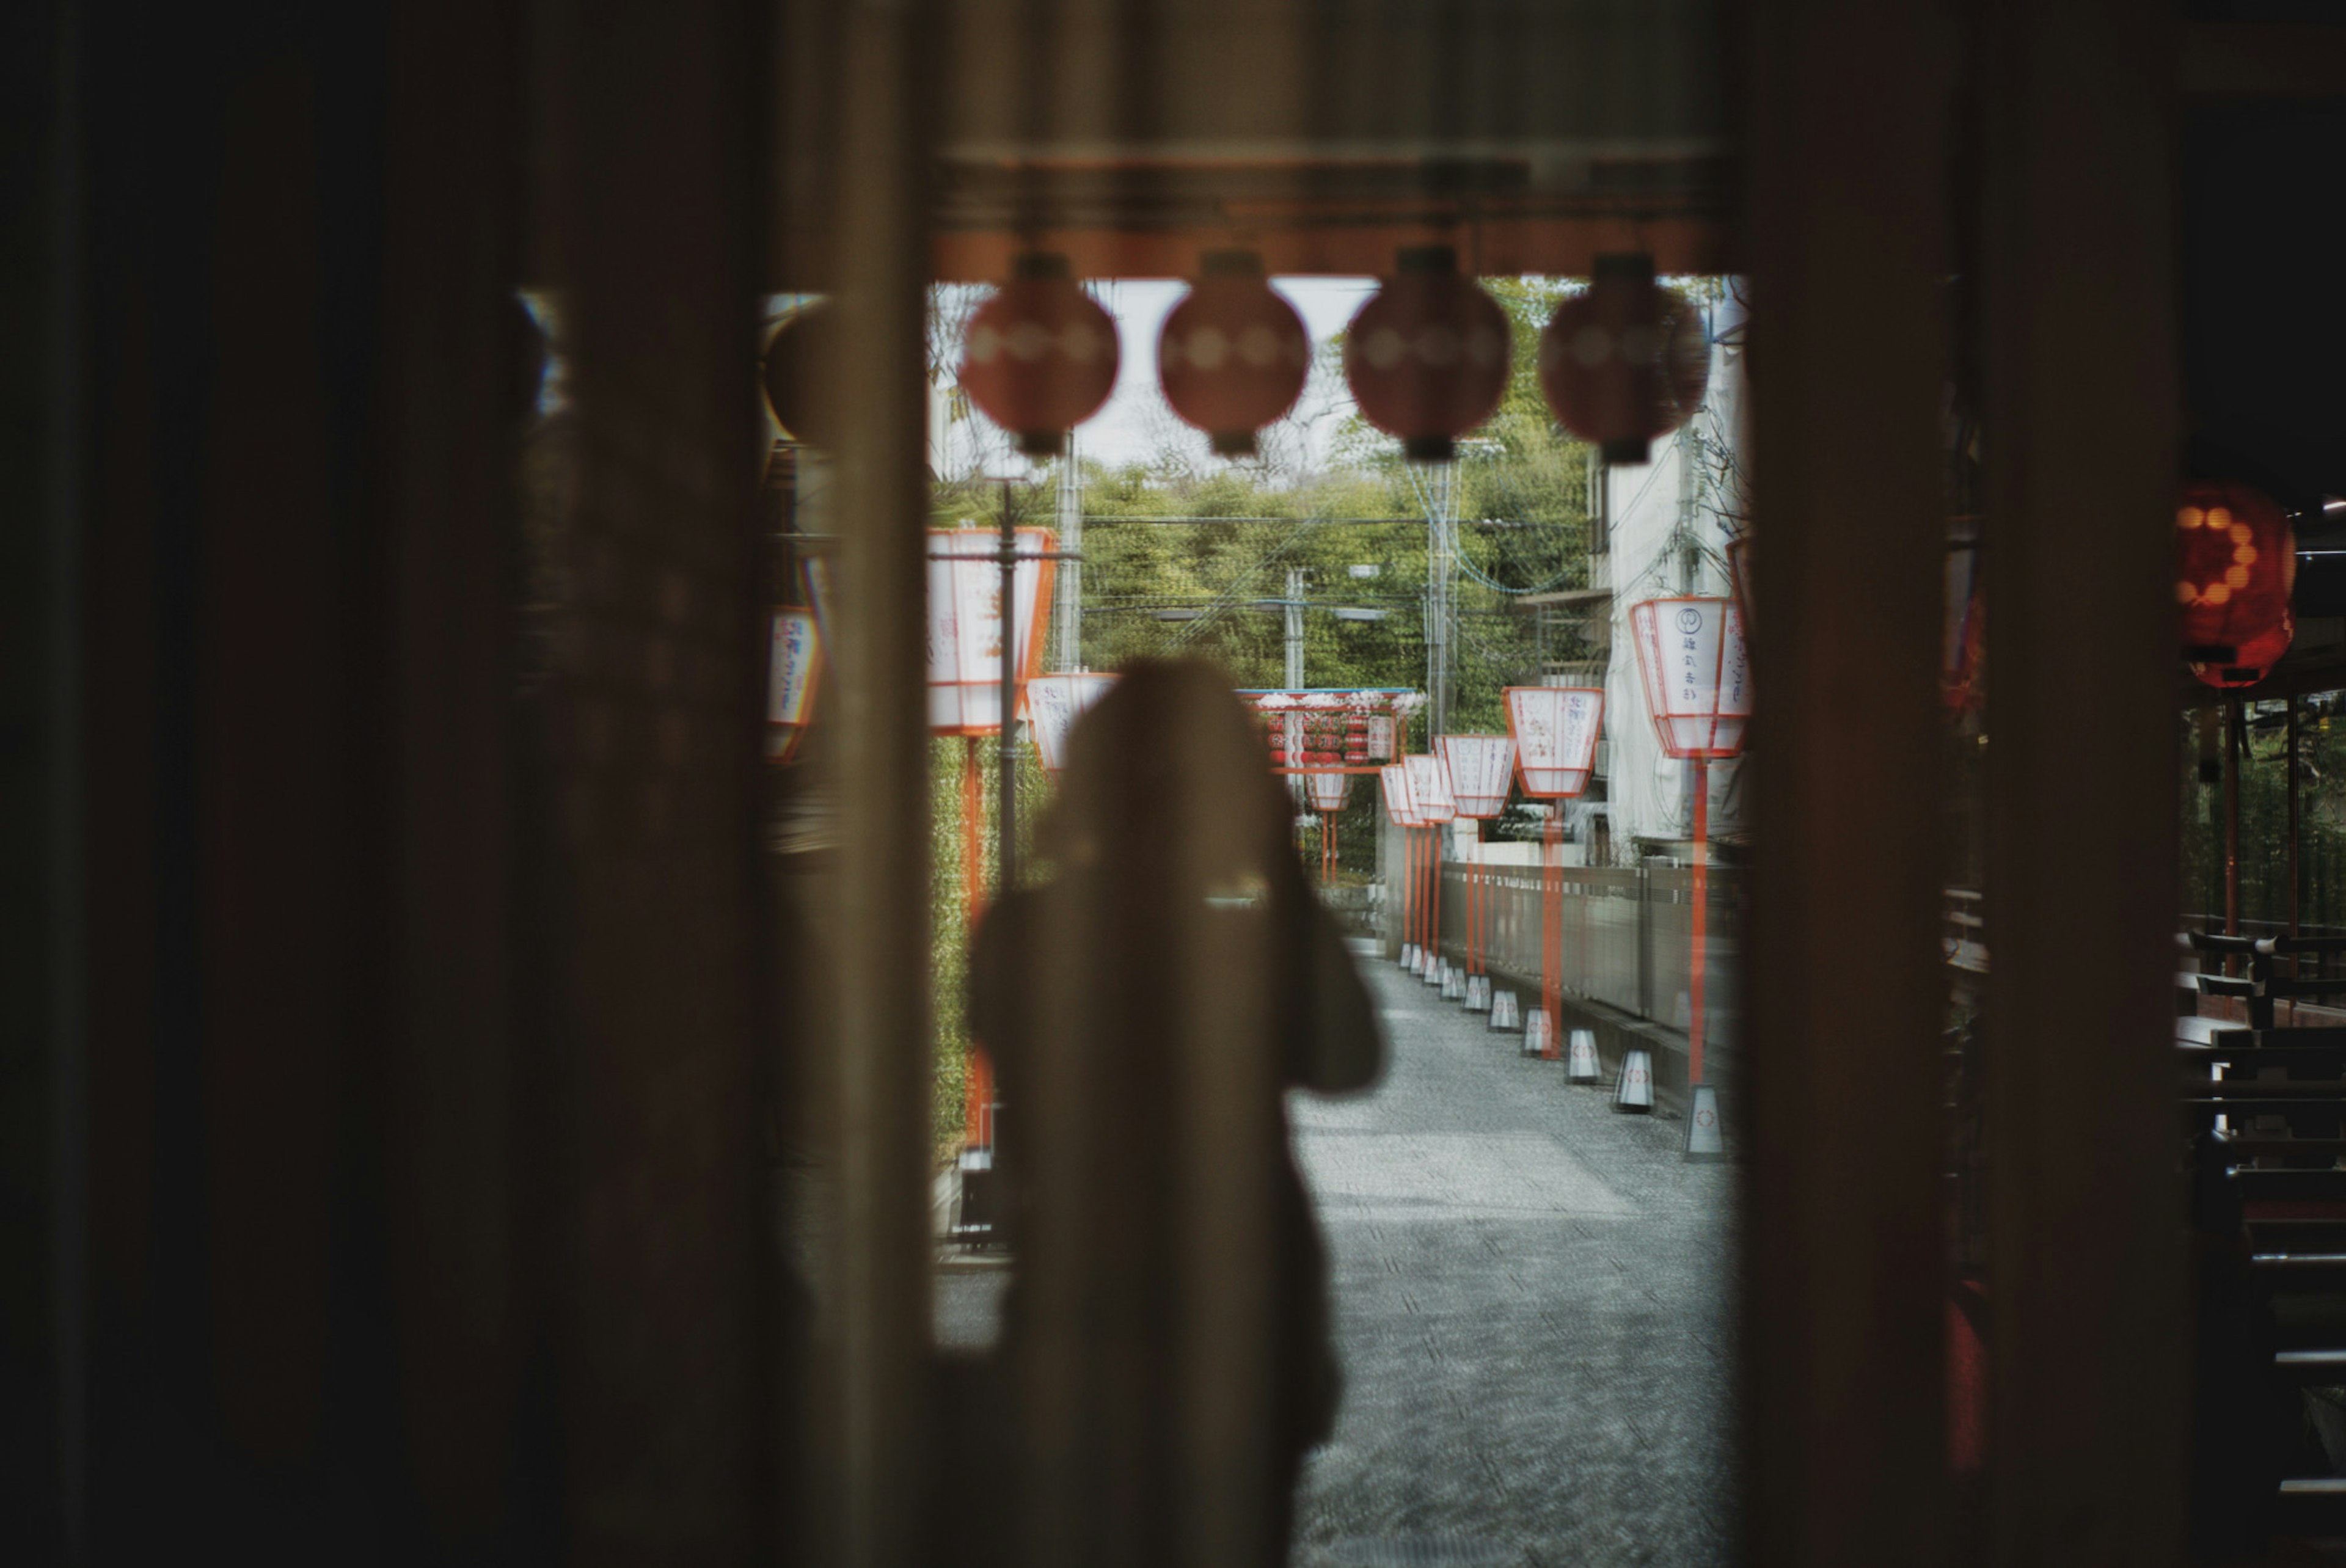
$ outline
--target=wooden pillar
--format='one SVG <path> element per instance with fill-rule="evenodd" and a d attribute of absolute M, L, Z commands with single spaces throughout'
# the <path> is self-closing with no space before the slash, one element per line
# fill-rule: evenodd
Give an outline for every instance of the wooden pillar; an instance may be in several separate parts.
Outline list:
<path fill-rule="evenodd" d="M 928 1214 L 931 997 L 927 988 L 930 927 L 925 621 L 928 482 L 924 354 L 930 94 L 923 82 L 933 8 L 855 3 L 837 20 L 842 94 L 836 147 L 801 149 L 838 163 L 836 238 L 831 262 L 842 342 L 855 345 L 831 370 L 841 416 L 834 790 L 841 809 L 837 929 L 835 1099 L 826 1118 L 836 1134 L 835 1205 L 826 1226 L 838 1238 L 833 1298 L 821 1331 L 828 1380 L 819 1392 L 816 1429 L 836 1481 L 821 1527 L 842 1568 L 909 1568 L 917 1562 L 925 1470 L 923 1383 L 930 1337 Z"/>
<path fill-rule="evenodd" d="M 2175 64 L 2169 16 L 2117 0 L 1987 0 L 1982 93 L 1984 157 L 1979 271 L 1984 291 L 1988 789 L 1987 1246 L 1993 1332 L 1989 1353 L 1989 1555 L 2000 1564 L 2120 1563 L 2148 1568 L 2179 1560 L 2189 1352 L 2170 1043 L 2177 858 L 2172 511 L 2178 467 L 2170 104 Z"/>
<path fill-rule="evenodd" d="M 544 239 L 565 293 L 577 447 L 575 504 L 559 527 L 540 871 L 527 918 L 546 973 L 543 1065 L 554 1087 L 533 1103 L 552 1201 L 546 1221 L 565 1481 L 563 1526 L 574 1562 L 615 1563 L 679 1553 L 739 1562 L 772 1549 L 777 1268 L 764 1149 L 770 1053 L 761 746 L 770 576 L 756 489 L 766 453 L 753 381 L 767 222 L 767 11 L 750 0 L 685 0 L 656 10 L 598 3 L 543 21 L 533 55 L 549 69 Z"/>
<path fill-rule="evenodd" d="M 1745 1243 L 1743 1502 L 1749 1562 L 1817 1568 L 1943 1561 L 1943 1286 L 1939 1133 L 1944 1001 L 1937 939 L 1940 719 L 1935 681 L 1943 576 L 1941 413 L 1946 372 L 1948 44 L 1940 8 L 1914 0 L 1800 0 L 1757 9 L 1748 38 L 1752 300 L 1749 338 L 1755 504 L 1753 673 L 1766 739 L 1749 756 L 1755 869 L 1747 953 L 1749 1222 Z"/>

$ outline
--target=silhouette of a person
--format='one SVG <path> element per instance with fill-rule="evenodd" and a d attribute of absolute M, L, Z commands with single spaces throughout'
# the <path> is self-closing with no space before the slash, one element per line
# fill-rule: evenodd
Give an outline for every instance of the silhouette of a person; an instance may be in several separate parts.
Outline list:
<path fill-rule="evenodd" d="M 1329 1331 L 1326 1255 L 1289 1141 L 1283 1090 L 1363 1090 L 1379 1078 L 1385 1048 L 1373 1007 L 1333 922 L 1311 893 L 1289 835 L 1292 804 L 1270 773 L 1266 746 L 1223 675 L 1208 664 L 1137 663 L 1073 728 L 1059 795 L 1040 833 L 1053 879 L 997 903 L 977 932 L 969 986 L 970 1018 L 997 1065 L 1003 1106 L 996 1156 L 1018 1275 L 1005 1308 L 1004 1344 L 1015 1440 L 1006 1528 L 1021 1564 L 1283 1563 L 1302 1456 L 1331 1432 L 1341 1381 Z"/>

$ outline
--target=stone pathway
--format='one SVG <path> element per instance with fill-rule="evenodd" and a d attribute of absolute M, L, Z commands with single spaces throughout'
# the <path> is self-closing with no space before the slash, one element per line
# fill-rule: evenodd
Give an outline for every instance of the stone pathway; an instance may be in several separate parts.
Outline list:
<path fill-rule="evenodd" d="M 1560 1064 L 1519 1057 L 1515 1042 L 1392 965 L 1372 958 L 1362 962 L 1385 1013 L 1392 1056 L 1380 1089 L 1347 1101 L 1293 1095 L 1291 1118 L 1333 1260 L 1336 1325 L 1349 1383 L 1334 1439 L 1312 1457 L 1298 1502 L 1296 1564 L 1658 1564 L 1688 1568 L 1728 1562 L 1732 1531 L 1733 1166 L 1684 1163 L 1682 1122 L 1614 1114 L 1603 1089 L 1566 1086 Z"/>

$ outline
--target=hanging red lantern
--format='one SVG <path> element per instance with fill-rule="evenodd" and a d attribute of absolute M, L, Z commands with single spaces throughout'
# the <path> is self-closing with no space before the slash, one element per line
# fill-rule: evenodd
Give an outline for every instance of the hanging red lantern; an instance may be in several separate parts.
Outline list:
<path fill-rule="evenodd" d="M 2233 687 L 2253 684 L 2286 651 L 2294 629 L 2290 612 L 2296 563 L 2293 531 L 2276 503 L 2258 490 L 2237 483 L 2200 482 L 2186 486 L 2177 511 L 2178 559 L 2177 590 L 2185 657 L 2199 677 L 2216 686 Z"/>
<path fill-rule="evenodd" d="M 1607 463 L 1645 463 L 1651 439 L 1679 427 L 1699 405 L 1708 382 L 1709 348 L 1700 313 L 1685 296 L 1657 285 L 1649 255 L 1598 256 L 1590 290 L 1561 303 L 1542 334 L 1538 361 L 1541 382 L 1552 411 L 1567 432 L 1596 445 Z"/>
<path fill-rule="evenodd" d="M 1413 461 L 1443 462 L 1454 456 L 1454 441 L 1494 413 L 1506 387 L 1510 365 L 1510 326 L 1505 313 L 1478 285 L 1457 270 L 1454 249 L 1444 245 L 1402 249 L 1396 272 L 1360 311 L 1349 327 L 1343 349 L 1347 378 L 1362 414 L 1376 428 L 1402 439 L 1404 455 Z"/>
<path fill-rule="evenodd" d="M 1158 361 L 1162 386 L 1169 405 L 1184 422 L 1209 433 L 1217 454 L 1229 457 L 1250 456 L 1257 451 L 1256 433 L 1290 411 L 1303 389 L 1311 361 L 1311 341 L 1300 315 L 1265 280 L 1258 253 L 1245 249 L 1207 253 L 1200 280 L 1167 317 L 1159 339 Z"/>
<path fill-rule="evenodd" d="M 966 333 L 959 383 L 980 411 L 1016 437 L 1021 451 L 1033 457 L 1063 452 L 1068 432 L 1098 411 L 1113 389 L 1120 359 L 1115 322 L 1106 311 L 1072 280 L 1065 256 L 1036 251 L 1017 258 L 1012 280 L 985 300 L 972 317 Z"/>
<path fill-rule="evenodd" d="M 792 440 L 819 447 L 831 447 L 836 442 L 835 400 L 823 395 L 823 379 L 829 375 L 838 351 L 834 311 L 825 303 L 799 310 L 785 320 L 769 343 L 761 364 L 761 379 L 770 410 Z"/>
<path fill-rule="evenodd" d="M 2225 690 L 2258 685 L 2287 652 L 2293 639 L 2294 625 L 2293 615 L 2285 615 L 2281 624 L 2237 648 L 2231 660 L 2225 662 L 2193 662 L 2188 666 L 2195 677 L 2208 685 Z"/>

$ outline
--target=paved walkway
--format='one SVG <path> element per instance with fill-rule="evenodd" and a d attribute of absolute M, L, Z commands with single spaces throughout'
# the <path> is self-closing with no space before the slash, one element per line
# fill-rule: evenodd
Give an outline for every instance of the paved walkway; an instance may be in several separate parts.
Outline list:
<path fill-rule="evenodd" d="M 1363 961 L 1387 1022 L 1393 1054 L 1385 1082 L 1373 1095 L 1339 1102 L 1296 1095 L 1290 1103 L 1300 1151 L 1333 1257 L 1337 1328 L 1349 1384 L 1335 1438 L 1311 1459 L 1298 1507 L 1297 1564 L 1661 1564 L 1687 1568 L 1727 1562 L 1731 1531 L 1732 1166 L 1685 1164 L 1682 1122 L 1614 1114 L 1602 1089 L 1567 1087 L 1560 1065 L 1518 1056 L 1516 1043 L 1386 962 Z"/>

